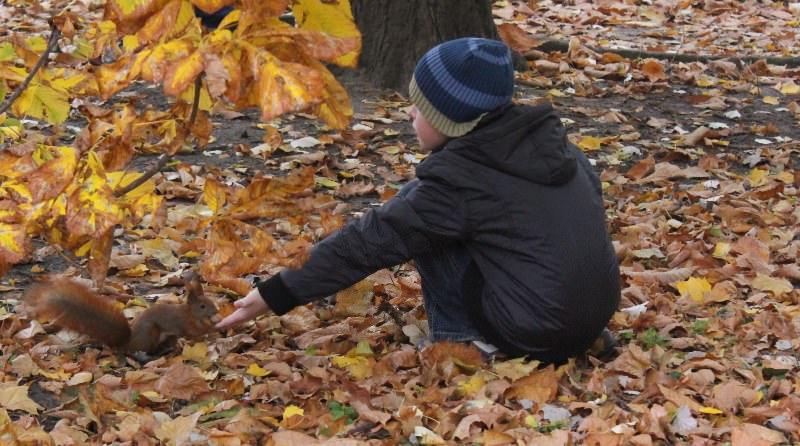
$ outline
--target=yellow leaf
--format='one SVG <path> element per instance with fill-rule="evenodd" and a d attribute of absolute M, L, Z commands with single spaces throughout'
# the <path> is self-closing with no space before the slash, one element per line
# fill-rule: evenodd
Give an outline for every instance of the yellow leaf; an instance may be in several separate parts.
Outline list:
<path fill-rule="evenodd" d="M 599 150 L 601 146 L 610 142 L 617 140 L 618 138 L 617 136 L 607 137 L 603 137 L 585 136 L 576 144 L 584 151 L 592 151 Z"/>
<path fill-rule="evenodd" d="M 693 301 L 698 302 L 703 302 L 707 294 L 710 293 L 712 288 L 710 283 L 704 278 L 698 278 L 692 277 L 685 281 L 679 282 L 675 285 L 681 295 L 684 296 L 688 294 Z"/>
<path fill-rule="evenodd" d="M 709 407 L 708 406 L 701 408 L 699 411 L 702 413 L 716 415 L 723 414 L 723 411 L 720 410 L 713 407 Z"/>
<path fill-rule="evenodd" d="M 787 82 L 782 85 L 780 89 L 780 92 L 785 95 L 795 95 L 800 94 L 800 85 L 798 85 L 792 82 Z"/>
<path fill-rule="evenodd" d="M 164 81 L 164 92 L 171 95 L 178 95 L 189 87 L 189 85 L 193 85 L 196 77 L 203 71 L 204 65 L 202 55 L 198 50 L 193 53 L 171 64 L 166 73 Z"/>
<path fill-rule="evenodd" d="M 547 91 L 546 95 L 548 96 L 559 97 L 564 97 L 567 95 L 566 94 L 559 90 L 555 89 L 550 89 L 552 90 Z"/>
<path fill-rule="evenodd" d="M 468 380 L 463 381 L 458 384 L 460 390 L 463 395 L 471 397 L 476 395 L 486 384 L 484 378 L 478 374 L 475 374 Z"/>
<path fill-rule="evenodd" d="M 88 152 L 84 158 L 74 179 L 75 189 L 69 196 L 66 217 L 67 229 L 72 236 L 81 236 L 100 237 L 108 230 L 122 220 L 123 214 L 112 191 L 107 182 L 104 168 L 100 159 L 95 152 Z"/>
<path fill-rule="evenodd" d="M 718 81 L 717 79 L 703 75 L 696 82 L 697 86 L 702 87 L 708 87 L 716 84 Z"/>
<path fill-rule="evenodd" d="M 752 187 L 759 187 L 765 185 L 769 182 L 768 175 L 768 171 L 760 169 L 755 168 L 750 171 L 747 177 L 749 182 Z"/>
<path fill-rule="evenodd" d="M 67 385 L 72 386 L 93 382 L 93 377 L 92 373 L 88 372 L 79 372 L 74 375 L 68 380 L 66 382 Z"/>
<path fill-rule="evenodd" d="M 723 242 L 718 242 L 715 246 L 712 256 L 719 259 L 726 259 L 728 254 L 730 250 L 730 244 Z"/>
<path fill-rule="evenodd" d="M 199 363 L 205 361 L 208 357 L 208 348 L 206 342 L 197 342 L 190 345 L 184 345 L 181 355 L 183 359 L 194 361 Z"/>
<path fill-rule="evenodd" d="M 306 29 L 321 31 L 340 41 L 339 47 L 345 46 L 349 51 L 335 58 L 333 62 L 341 66 L 356 67 L 361 47 L 361 35 L 354 21 L 349 0 L 341 0 L 334 2 L 322 0 L 295 0 L 292 5 L 293 12 L 300 27 Z"/>
<path fill-rule="evenodd" d="M 132 53 L 140 44 L 139 39 L 134 35 L 127 35 L 123 37 L 122 42 L 123 47 L 126 53 Z"/>
<path fill-rule="evenodd" d="M 525 357 L 520 357 L 505 361 L 498 361 L 494 363 L 493 368 L 494 372 L 499 376 L 503 378 L 508 378 L 513 381 L 528 375 L 539 366 L 540 362 L 535 360 L 527 361 Z"/>
<path fill-rule="evenodd" d="M 36 77 L 28 86 L 14 103 L 11 108 L 17 116 L 31 116 L 45 120 L 51 123 L 60 123 L 65 121 L 69 114 L 70 109 L 69 98 L 66 91 L 62 89 L 57 89 L 40 81 L 41 77 Z"/>
<path fill-rule="evenodd" d="M 17 57 L 16 53 L 13 46 L 10 42 L 2 42 L 0 45 L 0 62 L 5 62 L 13 60 Z"/>
<path fill-rule="evenodd" d="M 248 368 L 246 371 L 247 374 L 258 377 L 263 377 L 268 375 L 272 372 L 271 371 L 264 369 L 257 364 L 256 363 L 252 363 Z"/>
<path fill-rule="evenodd" d="M 288 405 L 284 410 L 283 415 L 283 419 L 286 420 L 292 417 L 293 416 L 304 416 L 304 410 L 301 408 L 297 406 L 293 405 Z"/>
<path fill-rule="evenodd" d="M 318 185 L 331 189 L 335 189 L 340 185 L 336 181 L 325 177 L 318 177 L 315 181 L 317 185 Z"/>
<path fill-rule="evenodd" d="M 139 12 L 150 6 L 151 4 L 156 2 L 153 0 L 110 0 L 108 3 L 112 6 L 117 8 L 119 12 L 123 13 L 123 17 L 131 16 L 138 12 Z"/>
<path fill-rule="evenodd" d="M 359 356 L 355 357 L 341 356 L 336 356 L 331 359 L 332 364 L 336 367 L 342 369 L 346 369 L 348 372 L 354 379 L 359 380 L 372 376 L 374 361 L 369 358 Z"/>
<path fill-rule="evenodd" d="M 118 274 L 125 277 L 143 277 L 149 270 L 148 266 L 143 263 L 135 266 L 136 267 L 126 269 L 119 272 Z"/>
<path fill-rule="evenodd" d="M 31 51 L 39 53 L 44 52 L 47 46 L 47 41 L 43 37 L 39 36 L 34 36 L 26 39 L 26 44 Z"/>
<path fill-rule="evenodd" d="M 775 179 L 782 182 L 786 184 L 792 184 L 794 181 L 794 176 L 791 172 L 787 171 L 783 171 L 781 172 L 775 176 Z"/>
<path fill-rule="evenodd" d="M 14 265 L 24 259 L 27 251 L 27 239 L 25 227 L 20 224 L 12 224 L 0 223 L 0 272 L 2 272 L 2 264 Z"/>
<path fill-rule="evenodd" d="M 764 96 L 763 98 L 763 102 L 767 104 L 774 105 L 778 105 L 780 102 L 778 97 L 772 96 Z"/>

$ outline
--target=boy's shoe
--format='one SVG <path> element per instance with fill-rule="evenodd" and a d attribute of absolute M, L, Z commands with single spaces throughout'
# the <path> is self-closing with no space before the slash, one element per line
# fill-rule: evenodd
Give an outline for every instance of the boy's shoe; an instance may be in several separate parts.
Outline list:
<path fill-rule="evenodd" d="M 599 359 L 603 360 L 610 359 L 616 353 L 617 341 L 613 333 L 608 328 L 604 328 L 599 337 L 595 341 L 588 351 L 589 354 Z"/>

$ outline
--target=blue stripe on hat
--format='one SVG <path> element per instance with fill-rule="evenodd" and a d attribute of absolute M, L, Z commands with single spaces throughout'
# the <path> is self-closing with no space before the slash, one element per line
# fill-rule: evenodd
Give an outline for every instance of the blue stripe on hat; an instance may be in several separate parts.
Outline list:
<path fill-rule="evenodd" d="M 510 56 L 509 51 L 506 47 L 498 45 L 493 47 L 484 46 L 483 48 L 478 45 L 478 42 L 482 39 L 469 39 L 467 43 L 474 55 L 488 62 L 504 67 L 508 65 Z M 500 54 L 490 54 L 494 50 L 499 50 Z"/>
<path fill-rule="evenodd" d="M 509 50 L 502 42 L 478 38 L 462 38 L 443 43 L 435 47 L 423 56 L 418 63 L 414 74 L 418 88 L 432 106 L 445 116 L 456 122 L 468 122 L 487 112 L 499 107 L 509 102 L 513 94 L 513 69 Z"/>
<path fill-rule="evenodd" d="M 491 103 L 496 102 L 505 98 L 506 94 L 496 95 L 489 91 L 482 91 L 471 87 L 463 83 L 451 75 L 443 61 L 440 47 L 437 47 L 432 50 L 428 65 L 437 83 L 442 87 L 447 87 L 446 91 L 453 91 L 454 88 L 460 90 L 458 99 L 461 99 L 464 104 L 476 107 L 482 107 L 487 103 Z"/>

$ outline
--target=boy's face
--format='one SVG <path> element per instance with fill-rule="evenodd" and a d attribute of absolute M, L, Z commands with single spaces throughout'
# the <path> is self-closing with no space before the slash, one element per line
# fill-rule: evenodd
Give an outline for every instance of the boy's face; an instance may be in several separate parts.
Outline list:
<path fill-rule="evenodd" d="M 444 144 L 449 138 L 434 128 L 423 116 L 418 110 L 416 106 L 412 106 L 410 113 L 413 120 L 412 123 L 415 133 L 419 141 L 420 147 L 425 150 L 435 150 Z"/>

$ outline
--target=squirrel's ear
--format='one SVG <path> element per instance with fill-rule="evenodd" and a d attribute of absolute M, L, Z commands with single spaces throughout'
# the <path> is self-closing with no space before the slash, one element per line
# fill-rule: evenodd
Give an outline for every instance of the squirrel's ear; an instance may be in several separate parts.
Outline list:
<path fill-rule="evenodd" d="M 193 272 L 188 272 L 183 275 L 186 290 L 187 300 L 193 300 L 204 296 L 204 292 L 201 280 L 199 275 Z"/>

